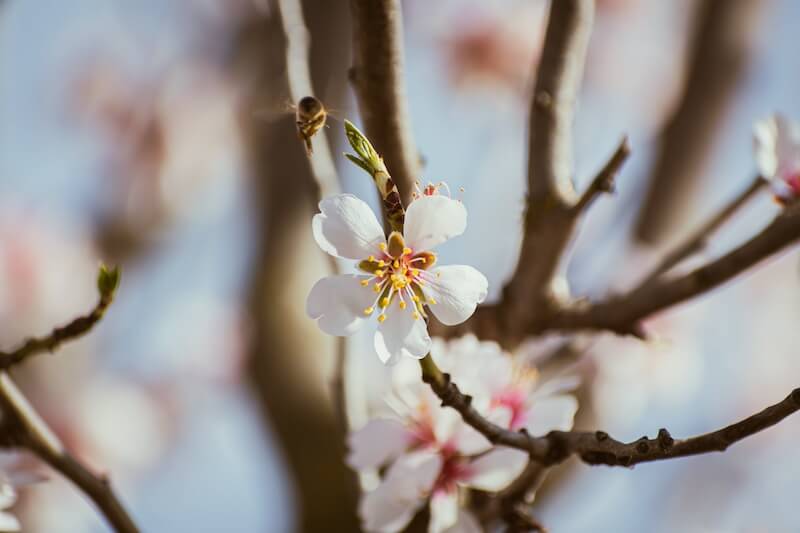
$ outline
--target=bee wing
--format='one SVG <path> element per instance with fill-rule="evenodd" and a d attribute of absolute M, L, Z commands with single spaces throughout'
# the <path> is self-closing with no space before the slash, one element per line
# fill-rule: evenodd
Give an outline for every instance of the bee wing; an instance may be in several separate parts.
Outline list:
<path fill-rule="evenodd" d="M 273 122 L 288 115 L 296 113 L 296 106 L 287 97 L 283 101 L 277 104 L 273 105 L 253 111 L 253 116 L 258 119 Z"/>

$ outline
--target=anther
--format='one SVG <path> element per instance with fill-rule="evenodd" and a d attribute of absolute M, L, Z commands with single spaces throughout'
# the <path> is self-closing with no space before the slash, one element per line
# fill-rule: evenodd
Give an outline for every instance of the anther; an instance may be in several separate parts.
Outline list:
<path fill-rule="evenodd" d="M 403 250 L 403 255 L 411 255 L 412 253 L 412 252 L 411 248 L 407 247 L 406 246 Z"/>
<path fill-rule="evenodd" d="M 375 271 L 375 275 L 379 277 L 383 277 L 385 273 L 385 271 L 379 269 Z"/>
<path fill-rule="evenodd" d="M 371 262 L 375 262 L 375 257 L 374 255 L 370 255 L 368 258 L 368 261 Z"/>
<path fill-rule="evenodd" d="M 361 286 L 362 286 L 366 287 L 369 283 L 369 279 L 364 279 L 360 281 Z"/>
<path fill-rule="evenodd" d="M 413 319 L 415 320 L 419 320 L 420 316 L 418 312 L 414 311 L 412 314 Z M 380 320 L 380 317 L 379 318 Z"/>
<path fill-rule="evenodd" d="M 373 291 L 376 293 L 380 292 L 381 290 L 381 286 L 376 283 L 373 287 Z"/>
<path fill-rule="evenodd" d="M 395 269 L 399 269 L 400 267 L 399 260 L 395 259 L 393 263 L 393 268 Z"/>
<path fill-rule="evenodd" d="M 437 304 L 437 302 L 433 297 L 429 297 L 428 300 L 428 304 L 433 305 Z"/>
<path fill-rule="evenodd" d="M 405 301 L 401 300 L 400 299 L 399 304 L 400 309 L 406 309 L 407 305 Z"/>
<path fill-rule="evenodd" d="M 388 297 L 385 297 L 381 299 L 380 306 L 383 308 L 387 307 L 389 305 L 390 301 Z"/>
<path fill-rule="evenodd" d="M 379 323 L 383 323 L 386 319 L 386 315 L 384 314 L 380 314 L 377 319 Z"/>
<path fill-rule="evenodd" d="M 381 251 L 385 252 L 387 249 L 387 244 L 385 243 L 379 243 L 379 247 Z"/>
<path fill-rule="evenodd" d="M 380 267 L 384 267 L 386 264 L 384 260 L 379 260 L 378 262 L 378 266 Z"/>
<path fill-rule="evenodd" d="M 374 308 L 372 307 L 368 307 L 364 309 L 364 314 L 368 316 L 372 314 L 374 312 Z"/>

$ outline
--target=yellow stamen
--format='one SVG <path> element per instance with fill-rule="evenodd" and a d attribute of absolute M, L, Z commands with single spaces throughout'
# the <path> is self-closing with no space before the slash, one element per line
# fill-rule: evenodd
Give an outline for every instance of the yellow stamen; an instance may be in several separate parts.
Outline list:
<path fill-rule="evenodd" d="M 437 303 L 435 299 L 433 297 L 429 297 L 428 300 L 428 304 L 431 305 L 435 305 Z"/>
<path fill-rule="evenodd" d="M 378 270 L 375 271 L 375 275 L 379 277 L 383 277 L 385 273 L 383 270 L 378 269 Z"/>
<path fill-rule="evenodd" d="M 366 287 L 369 283 L 369 280 L 367 279 L 365 279 L 360 281 L 361 286 L 362 286 Z"/>
<path fill-rule="evenodd" d="M 400 267 L 399 260 L 395 259 L 393 263 L 393 268 L 395 269 L 399 269 Z"/>
<path fill-rule="evenodd" d="M 368 261 L 371 262 L 375 262 L 375 257 L 372 255 L 371 254 L 368 258 Z"/>
<path fill-rule="evenodd" d="M 389 305 L 390 301 L 388 297 L 385 297 L 381 299 L 380 306 L 383 308 L 387 307 Z"/>
<path fill-rule="evenodd" d="M 411 248 L 407 247 L 406 246 L 403 250 L 403 255 L 411 255 L 412 251 Z"/>
<path fill-rule="evenodd" d="M 407 306 L 406 302 L 401 300 L 400 299 L 399 304 L 400 309 L 405 309 Z"/>
<path fill-rule="evenodd" d="M 413 294 L 412 299 L 415 303 L 418 303 L 420 300 L 419 296 Z"/>
<path fill-rule="evenodd" d="M 386 319 L 386 315 L 384 314 L 380 314 L 377 319 L 379 323 L 383 323 Z"/>
<path fill-rule="evenodd" d="M 412 313 L 412 316 L 414 320 L 419 320 L 420 316 L 418 312 L 417 313 L 416 311 Z"/>
<path fill-rule="evenodd" d="M 387 266 L 384 260 L 379 260 L 378 262 L 378 266 L 381 267 Z"/>
<path fill-rule="evenodd" d="M 368 307 L 364 309 L 364 314 L 368 316 L 372 314 L 374 312 L 374 308 L 372 307 Z"/>
<path fill-rule="evenodd" d="M 411 269 L 412 275 L 417 276 L 418 276 L 420 272 L 419 269 L 413 268 L 415 269 Z"/>
<path fill-rule="evenodd" d="M 380 285 L 377 284 L 373 286 L 373 291 L 377 293 L 381 291 L 381 289 Z"/>
<path fill-rule="evenodd" d="M 380 243 L 379 245 L 379 249 L 384 252 L 387 250 L 387 244 L 385 243 Z"/>

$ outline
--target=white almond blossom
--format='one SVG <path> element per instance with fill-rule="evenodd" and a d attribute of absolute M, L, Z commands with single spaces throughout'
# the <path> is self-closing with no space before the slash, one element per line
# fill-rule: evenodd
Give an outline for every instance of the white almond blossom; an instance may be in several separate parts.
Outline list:
<path fill-rule="evenodd" d="M 468 265 L 436 266 L 437 256 L 432 250 L 438 245 L 463 233 L 466 227 L 466 209 L 460 201 L 436 193 L 436 189 L 412 201 L 406 212 L 403 233 L 395 231 L 386 237 L 380 223 L 366 203 L 351 194 L 336 195 L 322 200 L 312 222 L 314 238 L 322 250 L 336 257 L 355 260 L 360 273 L 324 277 L 313 286 L 307 300 L 307 312 L 327 334 L 346 337 L 354 333 L 372 316 L 377 316 L 378 327 L 374 339 L 375 351 L 385 364 L 395 364 L 403 355 L 422 359 L 429 351 L 431 344 L 426 322 L 428 308 L 444 325 L 457 325 L 469 318 L 487 295 L 488 282 L 484 275 Z"/>
<path fill-rule="evenodd" d="M 790 201 L 800 196 L 800 124 L 779 114 L 775 114 L 754 124 L 755 158 L 761 174 L 765 179 L 769 180 L 778 199 L 784 201 Z"/>
<path fill-rule="evenodd" d="M 350 434 L 348 464 L 358 470 L 371 470 L 389 465 L 378 488 L 364 494 L 359 509 L 366 531 L 388 533 L 402 530 L 424 505 L 430 504 L 429 533 L 470 533 L 482 531 L 474 516 L 460 506 L 465 495 L 461 488 L 473 488 L 493 492 L 501 490 L 520 474 L 527 462 L 527 454 L 518 450 L 492 446 L 486 438 L 464 422 L 455 410 L 444 407 L 429 387 L 420 381 L 419 367 L 408 363 L 394 368 L 394 392 L 387 400 L 392 412 L 392 416 L 372 419 L 364 427 Z M 496 343 L 479 341 L 471 335 L 450 342 L 434 341 L 431 353 L 438 364 L 449 373 L 463 391 L 473 396 L 473 406 L 491 421 L 508 429 L 526 428 L 533 434 L 543 434 L 555 429 L 570 430 L 577 405 L 575 398 L 562 392 L 575 384 L 573 379 L 548 382 L 538 387 L 535 370 L 523 371 Z"/>

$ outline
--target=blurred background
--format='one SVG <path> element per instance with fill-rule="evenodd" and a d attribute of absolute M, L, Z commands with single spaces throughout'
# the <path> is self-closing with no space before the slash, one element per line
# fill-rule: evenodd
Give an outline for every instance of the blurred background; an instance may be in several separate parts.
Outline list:
<path fill-rule="evenodd" d="M 316 202 L 305 155 L 288 110 L 284 34 L 272 0 L 168 0 L 56 2 L 5 0 L 0 5 L 0 318 L 0 342 L 5 350 L 89 310 L 95 302 L 94 278 L 99 260 L 123 266 L 123 280 L 114 305 L 91 335 L 12 371 L 20 386 L 65 443 L 98 472 L 108 472 L 145 532 L 357 531 L 355 480 L 342 464 L 344 435 L 329 395 L 334 346 L 303 313 L 307 291 L 328 265 L 311 238 L 310 223 Z M 756 170 L 751 153 L 753 121 L 777 110 L 800 118 L 800 68 L 796 51 L 800 3 L 790 0 L 599 0 L 576 126 L 576 182 L 583 187 L 627 132 L 635 152 L 618 179 L 618 195 L 598 201 L 581 229 L 568 270 L 574 293 L 597 296 L 633 285 L 665 248 L 749 184 Z M 407 84 L 413 131 L 425 162 L 422 179 L 463 187 L 471 223 L 465 235 L 443 247 L 449 262 L 472 264 L 488 275 L 494 298 L 514 268 L 524 196 L 528 92 L 542 42 L 547 3 L 534 0 L 406 0 L 404 6 Z M 717 428 L 777 401 L 798 385 L 798 253 L 789 252 L 725 287 L 647 322 L 654 342 L 600 335 L 574 364 L 584 377 L 578 428 L 603 429 L 626 441 L 667 426 L 677 437 Z M 642 465 L 633 470 L 590 467 L 571 462 L 557 468 L 537 497 L 535 511 L 553 532 L 614 531 L 800 531 L 796 500 L 798 419 L 791 418 L 721 454 Z M 347 79 L 352 35 L 346 3 L 308 0 L 302 2 L 311 36 L 311 68 L 318 95 L 339 117 L 359 121 Z M 24 490 L 15 511 L 29 532 L 101 532 L 107 528 L 84 498 L 56 474 L 49 481 Z M 386 375 L 365 336 L 350 342 L 350 408 L 356 422 L 381 401 Z M 705 249 L 704 258 L 719 254 L 758 231 L 779 209 L 766 192 L 755 200 Z M 377 205 L 374 190 L 363 172 L 337 156 L 344 188 Z M 334 121 L 326 132 L 337 155 L 344 150 L 341 123 Z"/>

